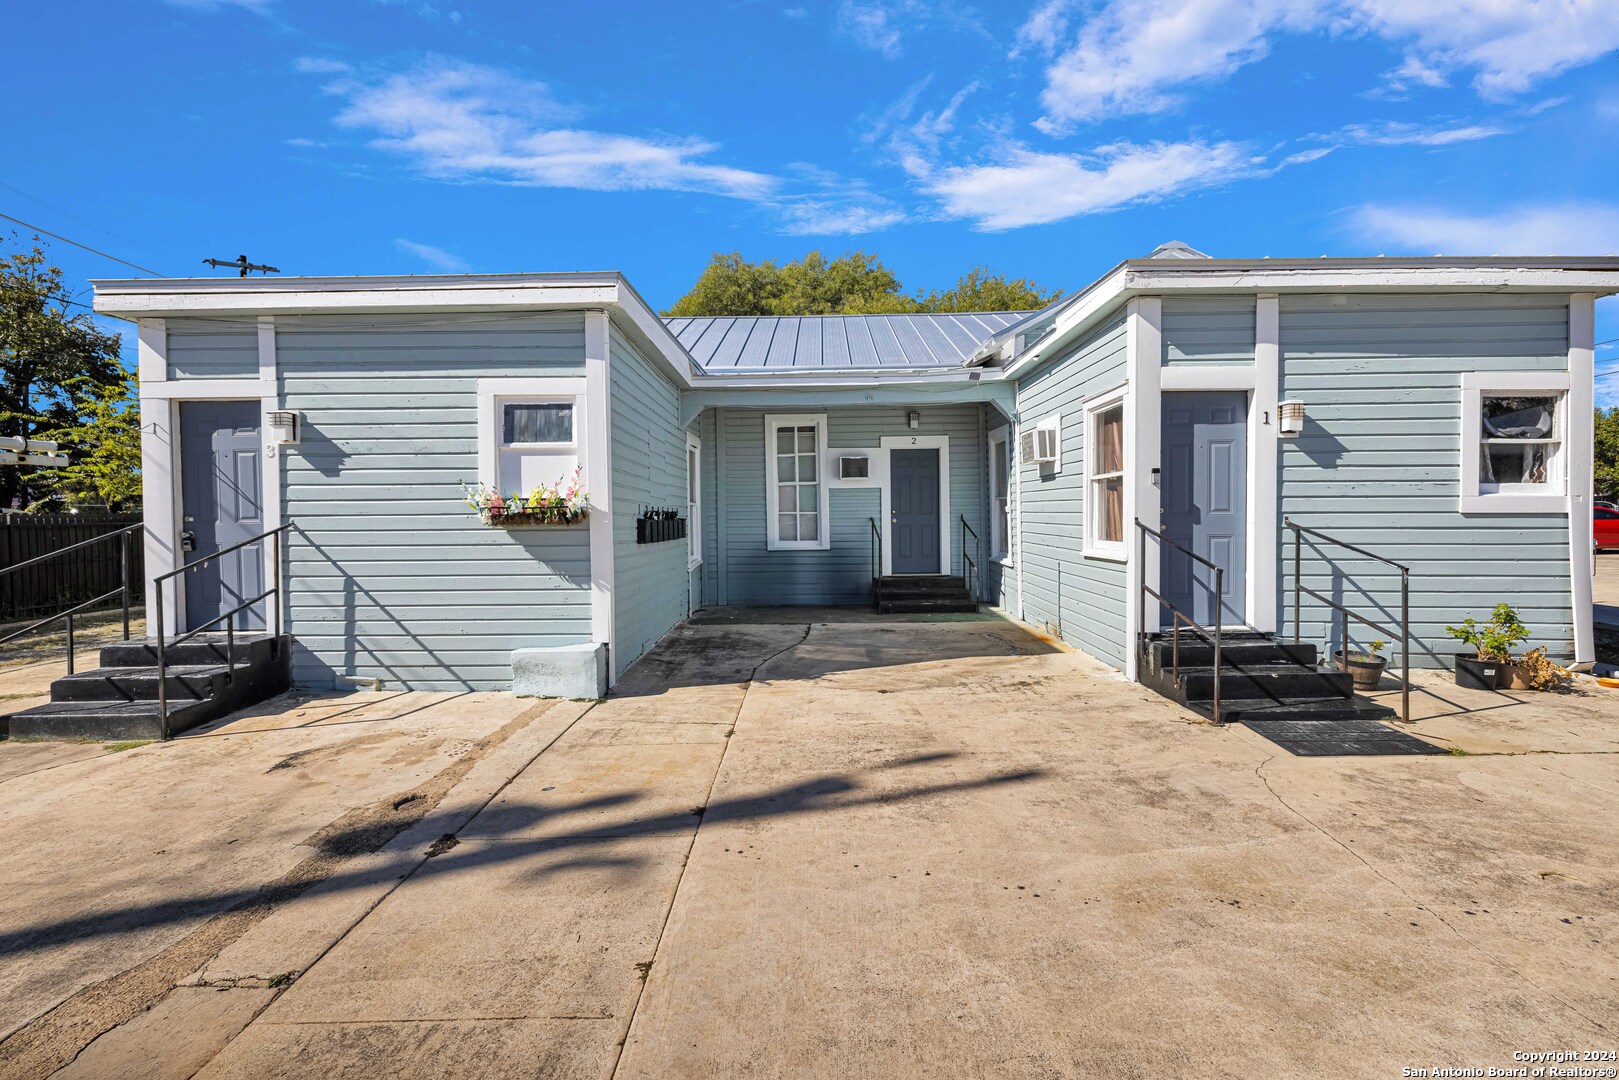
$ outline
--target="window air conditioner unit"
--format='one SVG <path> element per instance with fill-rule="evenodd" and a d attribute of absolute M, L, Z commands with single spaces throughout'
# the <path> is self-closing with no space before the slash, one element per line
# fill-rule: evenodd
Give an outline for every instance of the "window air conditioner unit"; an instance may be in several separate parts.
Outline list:
<path fill-rule="evenodd" d="M 1041 427 L 1022 432 L 1020 442 L 1020 460 L 1023 465 L 1056 462 L 1058 455 L 1058 430 L 1053 427 Z"/>
<path fill-rule="evenodd" d="M 840 479 L 869 479 L 869 458 L 865 455 L 848 455 L 840 457 Z"/>

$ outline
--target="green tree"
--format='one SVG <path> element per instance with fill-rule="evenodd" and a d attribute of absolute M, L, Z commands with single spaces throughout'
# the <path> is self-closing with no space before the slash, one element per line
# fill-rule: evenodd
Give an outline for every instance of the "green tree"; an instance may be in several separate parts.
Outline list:
<path fill-rule="evenodd" d="M 128 372 L 120 383 L 99 385 L 89 380 L 78 380 L 68 389 L 78 397 L 78 414 L 73 423 L 41 432 L 41 437 L 56 441 L 71 460 L 67 467 L 42 470 L 28 479 L 41 494 L 33 508 L 51 504 L 104 507 L 115 512 L 139 508 L 141 497 L 141 429 L 137 382 Z"/>
<path fill-rule="evenodd" d="M 858 251 L 830 259 L 814 250 L 798 260 L 779 265 L 772 259 L 750 262 L 738 252 L 715 254 L 691 289 L 663 313 L 667 316 L 759 316 L 1032 310 L 1046 305 L 1061 292 L 1047 292 L 1026 279 L 1009 280 L 982 267 L 971 269 L 950 290 L 908 294 L 895 274 L 884 266 L 878 256 Z"/>
<path fill-rule="evenodd" d="M 125 388 L 129 376 L 120 364 L 118 335 L 101 332 L 89 314 L 71 314 L 62 270 L 50 264 L 36 240 L 31 250 L 19 250 L 9 256 L 0 250 L 0 434 L 29 438 L 52 437 L 64 442 L 62 433 L 93 422 L 94 413 L 84 411 L 112 388 Z M 29 473 L 17 467 L 0 467 L 0 507 L 30 506 L 53 494 L 38 472 Z"/>
<path fill-rule="evenodd" d="M 1593 450 L 1594 472 L 1594 494 L 1611 497 L 1619 493 L 1619 406 L 1604 409 L 1599 407 L 1594 410 L 1594 429 Z"/>

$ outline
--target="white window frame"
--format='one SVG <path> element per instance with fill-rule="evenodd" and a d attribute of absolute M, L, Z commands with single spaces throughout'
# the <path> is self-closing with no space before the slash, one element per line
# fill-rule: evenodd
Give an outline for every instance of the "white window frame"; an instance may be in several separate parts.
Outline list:
<path fill-rule="evenodd" d="M 1008 532 L 1011 520 L 1011 489 L 1014 472 L 1017 467 L 1013 453 L 1014 448 L 1009 425 L 1000 425 L 987 433 L 989 496 L 988 513 L 989 523 L 990 557 L 1006 565 L 1012 565 L 1012 554 Z M 1006 489 L 997 493 L 995 465 L 997 447 L 1004 469 L 1002 480 Z M 997 505 L 1001 500 L 1007 503 L 1007 511 L 1004 524 Z"/>
<path fill-rule="evenodd" d="M 1132 437 L 1130 411 L 1126 406 L 1127 387 L 1122 386 L 1088 399 L 1084 404 L 1082 432 L 1084 450 L 1082 455 L 1084 479 L 1083 490 L 1083 553 L 1085 557 L 1120 562 L 1128 561 L 1129 529 L 1121 521 L 1121 540 L 1107 541 L 1096 538 L 1096 526 L 1098 522 L 1096 491 L 1099 482 L 1117 477 L 1125 487 L 1132 465 Z M 1118 472 L 1099 475 L 1094 471 L 1097 455 L 1092 441 L 1100 426 L 1096 422 L 1099 415 L 1115 408 L 1121 409 L 1124 424 L 1121 467 Z M 1128 517 L 1128 499 L 1124 499 L 1124 509 Z"/>
<path fill-rule="evenodd" d="M 767 550 L 830 550 L 829 487 L 827 480 L 826 414 L 767 414 L 765 418 L 764 451 L 766 477 L 765 508 L 767 535 Z M 777 508 L 778 494 L 777 434 L 783 427 L 814 427 L 816 440 L 818 522 L 817 539 L 810 541 L 780 539 Z"/>
<path fill-rule="evenodd" d="M 1461 427 L 1459 511 L 1465 513 L 1567 512 L 1569 508 L 1569 485 L 1570 424 L 1569 405 L 1571 381 L 1567 372 L 1469 372 L 1461 374 Z M 1558 435 L 1559 451 L 1547 465 L 1552 481 L 1539 491 L 1524 490 L 1527 485 L 1504 491 L 1481 491 L 1480 448 L 1482 440 L 1481 408 L 1484 397 L 1501 395 L 1558 396 L 1554 428 Z"/>
<path fill-rule="evenodd" d="M 702 542 L 702 467 L 701 441 L 698 436 L 688 433 L 685 439 L 688 476 L 687 480 L 688 500 L 687 506 L 688 528 L 688 553 L 687 568 L 689 572 L 703 563 Z"/>
<path fill-rule="evenodd" d="M 583 449 L 587 444 L 586 379 L 582 377 L 536 377 L 532 378 L 491 378 L 476 380 L 479 478 L 480 483 L 505 492 L 500 475 L 500 460 L 502 450 L 530 450 L 559 456 L 559 476 L 567 476 L 586 459 Z M 503 405 L 510 403 L 555 403 L 570 402 L 573 407 L 573 439 L 572 443 L 504 444 Z"/>

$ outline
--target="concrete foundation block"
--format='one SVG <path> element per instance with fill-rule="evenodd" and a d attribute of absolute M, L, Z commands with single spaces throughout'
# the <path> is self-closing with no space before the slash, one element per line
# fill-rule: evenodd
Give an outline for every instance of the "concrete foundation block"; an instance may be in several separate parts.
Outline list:
<path fill-rule="evenodd" d="M 604 697 L 607 687 L 606 645 L 602 644 L 580 644 L 575 645 L 518 649 L 511 653 L 513 694 L 522 697 L 552 697 L 594 699 Z"/>

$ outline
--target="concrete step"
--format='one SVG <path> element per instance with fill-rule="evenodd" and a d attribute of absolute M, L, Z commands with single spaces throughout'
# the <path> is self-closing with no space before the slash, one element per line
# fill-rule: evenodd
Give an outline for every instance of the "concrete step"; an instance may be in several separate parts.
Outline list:
<path fill-rule="evenodd" d="M 959 598 L 910 598 L 890 599 L 886 597 L 878 602 L 877 608 L 880 613 L 906 614 L 976 612 L 979 606 L 968 597 L 964 596 Z"/>
<path fill-rule="evenodd" d="M 1351 673 L 1316 669 L 1289 663 L 1282 664 L 1222 665 L 1220 684 L 1222 700 L 1288 698 L 1300 700 L 1350 698 L 1353 693 Z M 1188 702 L 1212 699 L 1216 674 L 1212 667 L 1188 669 L 1183 663 L 1181 670 L 1181 686 Z"/>
<path fill-rule="evenodd" d="M 1319 659 L 1317 646 L 1305 643 L 1296 644 L 1246 638 L 1230 641 L 1222 640 L 1222 663 L 1239 665 L 1288 663 L 1314 669 Z M 1198 638 L 1183 635 L 1180 647 L 1180 665 L 1182 669 L 1213 666 L 1214 647 Z M 1169 670 L 1174 666 L 1174 642 L 1167 640 L 1153 640 L 1148 643 L 1148 660 L 1155 668 Z"/>
<path fill-rule="evenodd" d="M 159 681 L 157 667 L 103 667 L 66 676 L 52 683 L 53 701 L 157 701 Z M 223 664 L 169 665 L 167 673 L 167 695 L 171 701 L 203 700 L 215 694 L 230 670 Z"/>
<path fill-rule="evenodd" d="M 204 635 L 183 643 L 166 647 L 165 658 L 170 666 L 225 663 L 227 656 L 227 642 L 224 635 Z M 99 654 L 102 667 L 155 667 L 158 662 L 156 643 L 145 641 L 130 641 L 104 646 Z M 234 659 L 237 664 L 248 662 L 260 656 L 273 656 L 276 644 L 272 637 L 239 635 L 235 639 Z"/>
<path fill-rule="evenodd" d="M 1241 722 L 1253 724 L 1269 721 L 1310 721 L 1333 722 L 1382 721 L 1398 716 L 1396 710 L 1359 697 L 1331 699 L 1285 699 L 1278 701 L 1242 700 L 1222 701 L 1221 718 L 1224 723 Z M 1212 715 L 1210 702 L 1188 702 L 1187 707 L 1206 716 Z"/>
<path fill-rule="evenodd" d="M 142 739 L 154 740 L 163 737 L 156 701 L 129 702 L 65 701 L 46 704 L 10 716 L 0 721 L 8 738 L 133 740 Z M 210 701 L 170 702 L 168 709 L 170 734 L 181 731 L 209 718 Z"/>

